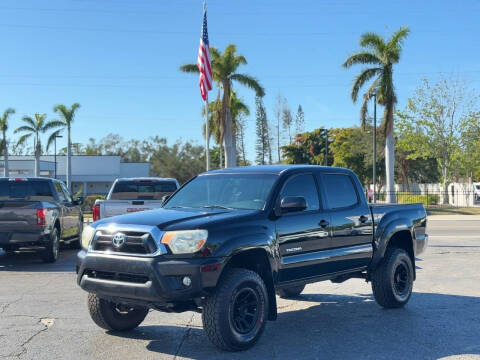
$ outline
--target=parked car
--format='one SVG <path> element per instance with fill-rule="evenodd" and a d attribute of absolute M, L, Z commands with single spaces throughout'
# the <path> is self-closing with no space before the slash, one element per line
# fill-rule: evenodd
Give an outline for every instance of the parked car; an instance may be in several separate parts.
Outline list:
<path fill-rule="evenodd" d="M 179 184 L 177 180 L 172 178 L 162 178 L 149 177 L 145 178 L 122 178 L 115 180 L 105 200 L 97 199 L 92 209 L 93 222 L 105 218 L 133 212 L 155 209 L 161 207 L 165 199 L 179 188 Z"/>
<path fill-rule="evenodd" d="M 480 183 L 477 183 L 473 185 L 474 187 L 474 199 L 475 201 L 479 201 L 480 199 Z"/>
<path fill-rule="evenodd" d="M 283 297 L 297 297 L 308 283 L 329 280 L 338 284 L 352 278 L 361 278 L 372 283 L 373 294 L 378 304 L 386 308 L 400 308 L 409 301 L 416 276 L 415 259 L 427 247 L 426 214 L 422 204 L 368 206 L 360 182 L 352 171 L 334 167 L 277 165 L 248 167 L 210 171 L 194 178 L 184 185 L 167 201 L 162 209 L 101 220 L 86 228 L 82 237 L 82 247 L 77 260 L 77 282 L 88 294 L 88 307 L 93 321 L 104 329 L 121 331 L 135 328 L 144 320 L 150 308 L 166 312 L 201 311 L 204 329 L 212 342 L 220 349 L 235 351 L 249 348 L 259 339 L 268 320 L 275 320 L 277 316 L 276 293 Z"/>
<path fill-rule="evenodd" d="M 32 248 L 38 250 L 44 262 L 54 262 L 58 258 L 60 242 L 64 242 L 75 248 L 80 248 L 80 238 L 83 227 L 83 216 L 80 206 L 83 200 L 82 198 L 74 200 L 63 182 L 48 178 L 0 178 L 0 246 L 8 254 L 22 248 Z"/>

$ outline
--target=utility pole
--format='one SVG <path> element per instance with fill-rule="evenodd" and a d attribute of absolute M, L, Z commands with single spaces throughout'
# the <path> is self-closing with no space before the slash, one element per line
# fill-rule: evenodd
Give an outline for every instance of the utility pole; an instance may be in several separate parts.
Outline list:
<path fill-rule="evenodd" d="M 54 173 L 54 178 L 57 179 L 57 165 L 56 154 L 57 156 L 56 142 L 57 138 L 61 138 L 64 136 L 59 135 L 55 135 L 54 140 L 54 162 L 55 166 Z"/>
<path fill-rule="evenodd" d="M 377 128 L 376 123 L 376 103 L 377 95 L 376 91 L 373 92 L 374 102 L 374 113 L 373 134 L 373 203 L 375 204 L 377 199 L 376 190 L 376 132 Z"/>
<path fill-rule="evenodd" d="M 328 166 L 328 129 L 325 129 L 325 160 L 324 162 L 325 166 Z"/>

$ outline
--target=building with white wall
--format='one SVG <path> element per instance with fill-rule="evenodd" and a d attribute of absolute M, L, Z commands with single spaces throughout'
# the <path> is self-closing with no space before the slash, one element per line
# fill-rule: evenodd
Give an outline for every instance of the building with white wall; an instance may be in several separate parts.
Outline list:
<path fill-rule="evenodd" d="M 72 155 L 72 194 L 82 190 L 84 195 L 93 194 L 106 194 L 114 180 L 121 177 L 142 177 L 149 176 L 150 168 L 149 163 L 123 163 L 120 156 Z M 34 176 L 35 163 L 34 156 L 23 156 L 9 155 L 9 176 L 13 177 L 17 176 L 22 177 Z M 55 177 L 55 159 L 53 155 L 40 156 L 40 176 L 47 177 Z M 56 177 L 62 181 L 66 181 L 66 156 L 56 156 L 57 164 Z M 0 174 L 3 175 L 4 167 L 3 157 L 0 157 Z"/>

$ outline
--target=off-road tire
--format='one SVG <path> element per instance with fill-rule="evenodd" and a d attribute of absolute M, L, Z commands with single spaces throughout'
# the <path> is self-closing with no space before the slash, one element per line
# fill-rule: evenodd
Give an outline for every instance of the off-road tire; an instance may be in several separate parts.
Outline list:
<path fill-rule="evenodd" d="M 407 252 L 402 249 L 393 247 L 387 249 L 384 258 L 378 267 L 372 272 L 372 287 L 374 298 L 379 305 L 385 308 L 399 308 L 404 306 L 409 300 L 413 289 L 414 271 L 412 262 Z M 404 291 L 399 291 L 398 286 L 399 282 L 397 280 L 399 269 L 405 276 L 398 276 L 404 280 L 400 281 L 403 285 Z"/>
<path fill-rule="evenodd" d="M 202 315 L 203 326 L 206 333 L 211 342 L 221 350 L 230 351 L 238 351 L 245 350 L 253 346 L 258 340 L 263 333 L 268 316 L 269 303 L 268 295 L 266 287 L 261 277 L 255 272 L 249 270 L 237 268 L 227 269 L 220 280 L 214 293 L 207 297 L 204 301 Z M 251 313 L 253 311 L 255 315 L 250 322 L 254 328 L 244 333 L 238 331 L 238 317 L 234 317 L 237 311 L 243 311 L 244 317 L 247 310 Z M 241 305 L 240 297 L 244 294 L 250 296 L 255 299 L 255 310 L 246 309 L 246 305 Z M 249 301 L 248 304 L 253 303 Z"/>
<path fill-rule="evenodd" d="M 117 304 L 100 298 L 95 294 L 89 292 L 88 299 L 88 307 L 91 318 L 98 326 L 106 330 L 125 331 L 132 330 L 140 325 L 148 314 L 148 308 L 138 307 L 133 308 L 125 314 L 120 313 L 117 309 Z"/>
<path fill-rule="evenodd" d="M 287 287 L 280 289 L 277 290 L 277 294 L 282 298 L 288 299 L 289 298 L 293 298 L 299 296 L 304 289 L 306 285 L 299 285 L 295 286 Z"/>
<path fill-rule="evenodd" d="M 44 250 L 42 250 L 41 255 L 42 260 L 47 263 L 51 263 L 55 262 L 58 258 L 60 249 L 60 241 L 57 228 L 54 228 L 50 235 L 50 238 L 48 243 Z"/>

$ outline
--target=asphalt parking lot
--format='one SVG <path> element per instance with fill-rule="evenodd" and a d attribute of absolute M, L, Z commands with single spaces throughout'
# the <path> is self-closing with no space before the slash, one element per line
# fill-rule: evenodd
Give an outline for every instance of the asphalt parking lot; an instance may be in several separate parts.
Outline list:
<path fill-rule="evenodd" d="M 218 350 L 210 343 L 202 330 L 200 314 L 191 312 L 180 314 L 150 313 L 143 324 L 134 331 L 126 333 L 108 333 L 94 325 L 89 316 L 86 305 L 86 294 L 78 288 L 75 282 L 74 262 L 75 251 L 64 250 L 58 263 L 47 265 L 31 254 L 18 254 L 11 258 L 0 255 L 0 358 L 15 359 L 237 359 L 480 359 L 480 220 L 433 220 L 428 223 L 430 246 L 417 262 L 417 278 L 411 300 L 403 310 L 382 310 L 373 300 L 370 285 L 359 279 L 350 280 L 342 284 L 326 282 L 308 285 L 303 294 L 294 300 L 279 300 L 279 316 L 277 322 L 269 322 L 261 340 L 253 349 L 242 353 L 225 353 Z"/>

